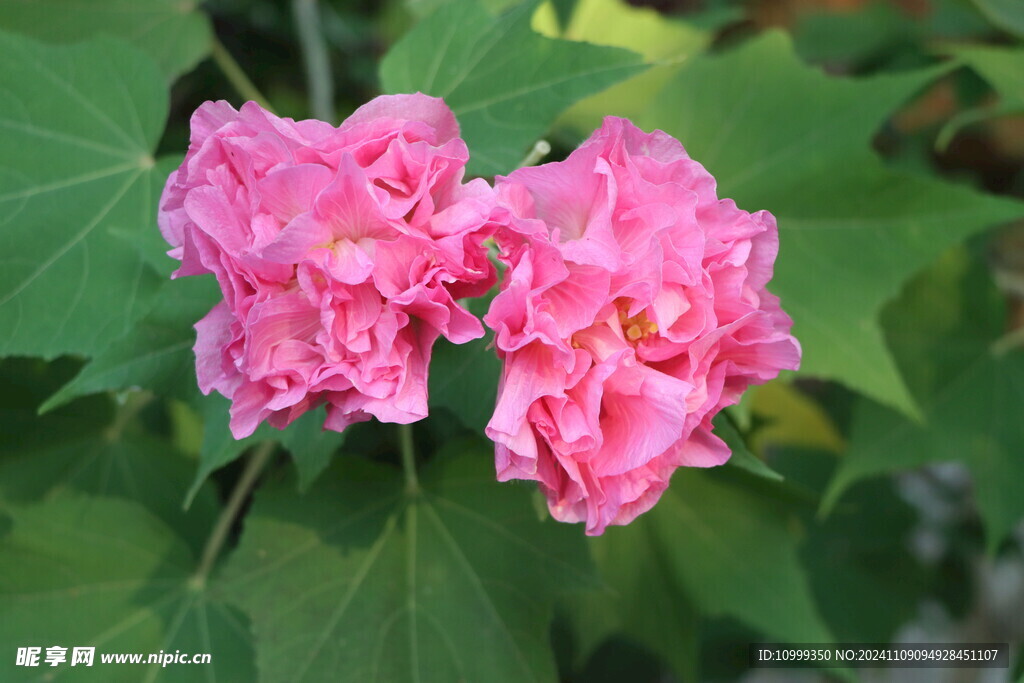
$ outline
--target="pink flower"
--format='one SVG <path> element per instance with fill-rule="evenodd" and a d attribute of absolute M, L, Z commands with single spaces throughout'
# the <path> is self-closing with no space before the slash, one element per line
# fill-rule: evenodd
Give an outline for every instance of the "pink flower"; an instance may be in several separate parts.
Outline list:
<path fill-rule="evenodd" d="M 427 370 L 434 341 L 442 334 L 455 344 L 483 336 L 482 324 L 455 300 L 485 293 L 496 278 L 482 243 L 492 232 L 493 193 L 484 180 L 461 183 L 468 152 L 453 115 L 442 100 L 420 94 L 380 97 L 363 106 L 337 129 L 325 122 L 282 120 L 249 101 L 238 112 L 225 102 L 207 102 L 193 115 L 191 146 L 181 167 L 170 175 L 160 203 L 159 225 L 181 265 L 174 277 L 213 272 L 225 298 L 197 324 L 196 363 L 199 386 L 204 393 L 215 390 L 232 400 L 231 429 L 237 439 L 251 434 L 264 419 L 280 429 L 310 408 L 327 403 L 326 428 L 339 431 L 372 415 L 386 422 L 409 423 L 427 415 Z"/>
<path fill-rule="evenodd" d="M 497 405 L 486 432 L 495 441 L 498 479 L 537 480 L 555 518 L 569 522 L 585 521 L 587 535 L 600 535 L 608 524 L 626 524 L 655 505 L 677 466 L 708 467 L 725 463 L 731 452 L 712 431 L 711 418 L 724 407 L 735 403 L 748 385 L 762 383 L 799 364 L 800 345 L 789 333 L 791 321 L 765 287 L 771 277 L 779 241 L 774 217 L 766 211 L 751 214 L 716 196 L 714 179 L 674 138 L 660 131 L 646 135 L 627 120 L 609 117 L 595 134 L 563 162 L 518 170 L 497 182 L 498 201 L 509 213 L 497 237 L 508 271 L 484 321 L 496 334 L 496 347 L 505 364 Z"/>

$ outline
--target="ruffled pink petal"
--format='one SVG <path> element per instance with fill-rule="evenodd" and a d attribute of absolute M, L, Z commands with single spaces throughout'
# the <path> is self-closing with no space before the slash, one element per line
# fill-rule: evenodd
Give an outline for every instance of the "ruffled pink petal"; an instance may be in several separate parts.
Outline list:
<path fill-rule="evenodd" d="M 299 215 L 311 210 L 318 195 L 332 181 L 332 173 L 327 167 L 316 164 L 300 164 L 295 166 L 289 166 L 272 171 L 257 183 L 257 187 L 262 207 L 282 223 L 286 224 Z"/>
<path fill-rule="evenodd" d="M 438 146 L 459 136 L 459 126 L 454 115 L 442 99 L 417 93 L 380 96 L 357 109 L 342 125 L 342 129 L 360 124 L 376 124 L 383 127 L 390 125 L 394 121 L 409 121 L 422 122 L 432 133 L 427 140 L 430 144 Z"/>

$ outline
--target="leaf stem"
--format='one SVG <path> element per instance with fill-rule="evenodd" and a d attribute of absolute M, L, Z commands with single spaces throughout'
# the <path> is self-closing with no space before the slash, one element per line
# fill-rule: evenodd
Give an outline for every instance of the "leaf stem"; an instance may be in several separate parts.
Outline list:
<path fill-rule="evenodd" d="M 197 569 L 190 582 L 195 588 L 202 589 L 227 538 L 230 530 L 242 506 L 264 468 L 275 451 L 276 443 L 271 441 L 260 444 L 253 453 L 234 488 L 206 543 Z"/>
<path fill-rule="evenodd" d="M 220 40 L 214 35 L 211 56 L 226 78 L 239 95 L 248 100 L 254 101 L 266 110 L 273 112 L 273 109 L 269 102 L 251 81 Z"/>
<path fill-rule="evenodd" d="M 310 107 L 312 115 L 318 119 L 333 123 L 335 118 L 334 97 L 334 86 L 328 50 L 321 29 L 321 21 L 318 0 L 293 0 L 292 7 L 301 46 L 310 95 Z"/>
<path fill-rule="evenodd" d="M 408 424 L 400 424 L 398 427 L 401 455 L 406 484 L 406 492 L 410 494 L 415 494 L 419 492 L 420 488 L 416 470 L 412 426 Z"/>

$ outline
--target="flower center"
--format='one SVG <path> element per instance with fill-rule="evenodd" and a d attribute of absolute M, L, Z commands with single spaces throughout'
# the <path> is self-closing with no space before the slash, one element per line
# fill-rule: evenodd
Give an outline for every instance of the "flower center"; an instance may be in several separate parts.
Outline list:
<path fill-rule="evenodd" d="M 624 334 L 625 338 L 634 345 L 647 339 L 652 335 L 658 333 L 658 325 L 647 318 L 645 311 L 641 310 L 639 313 L 632 317 L 628 316 L 628 302 L 624 301 L 617 302 L 618 312 L 618 318 Z"/>

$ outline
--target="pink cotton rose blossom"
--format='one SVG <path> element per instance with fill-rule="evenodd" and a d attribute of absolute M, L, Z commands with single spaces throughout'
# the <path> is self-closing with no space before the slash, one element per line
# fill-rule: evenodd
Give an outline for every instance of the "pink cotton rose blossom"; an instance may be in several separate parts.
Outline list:
<path fill-rule="evenodd" d="M 554 517 L 565 522 L 585 522 L 587 535 L 600 535 L 609 524 L 626 524 L 655 505 L 677 466 L 708 467 L 725 463 L 731 451 L 712 431 L 711 418 L 724 407 L 735 404 L 748 385 L 762 383 L 799 364 L 800 345 L 789 333 L 792 322 L 767 289 L 779 243 L 774 217 L 765 210 L 751 214 L 716 196 L 715 179 L 673 138 L 661 131 L 645 134 L 626 119 L 611 118 L 565 161 L 516 171 L 497 181 L 498 202 L 509 212 L 497 237 L 508 271 L 484 321 L 493 331 L 504 368 L 496 408 L 486 432 L 495 441 L 498 480 L 525 479 L 538 481 Z"/>
<path fill-rule="evenodd" d="M 456 299 L 484 294 L 496 279 L 482 242 L 492 234 L 493 192 L 483 179 L 462 183 L 468 152 L 454 117 L 442 100 L 419 94 L 380 97 L 363 106 L 337 128 L 321 121 L 278 118 L 250 101 L 237 111 L 225 102 L 207 102 L 193 114 L 191 146 L 181 167 L 169 176 L 160 204 L 159 226 L 181 265 L 173 277 L 213 272 L 225 298 L 197 323 L 196 368 L 201 391 L 216 391 L 231 399 L 231 430 L 237 439 L 251 434 L 263 419 L 279 429 L 320 403 L 327 406 L 326 428 L 337 430 L 372 416 L 386 422 L 409 423 L 427 415 L 427 373 L 433 342 L 441 335 L 458 344 L 483 336 L 483 327 Z"/>

